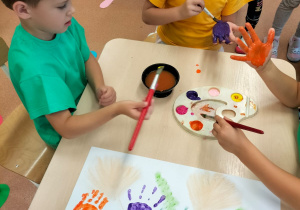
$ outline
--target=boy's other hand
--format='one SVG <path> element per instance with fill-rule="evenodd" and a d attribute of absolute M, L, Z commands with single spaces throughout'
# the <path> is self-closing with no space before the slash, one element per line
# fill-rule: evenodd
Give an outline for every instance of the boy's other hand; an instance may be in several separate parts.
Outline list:
<path fill-rule="evenodd" d="M 205 6 L 204 0 L 186 0 L 180 7 L 179 5 L 180 10 L 181 20 L 186 19 L 194 16 L 197 15 L 202 12 Z"/>
<path fill-rule="evenodd" d="M 143 109 L 144 108 L 148 106 L 148 102 L 142 101 L 144 102 L 126 101 L 121 101 L 120 109 L 120 113 L 132 118 L 136 120 L 138 120 L 140 116 Z M 149 107 L 146 115 L 145 118 L 147 120 L 149 119 L 153 111 L 153 105 L 154 100 L 152 99 L 151 105 Z"/>
<path fill-rule="evenodd" d="M 215 117 L 216 121 L 213 126 L 212 134 L 216 137 L 219 143 L 225 150 L 234 154 L 236 154 L 243 151 L 244 145 L 248 140 L 242 130 L 234 128 L 222 118 L 220 116 L 216 115 Z M 231 119 L 224 117 L 228 120 L 230 120 Z"/>
<path fill-rule="evenodd" d="M 113 104 L 115 101 L 116 103 L 116 94 L 115 89 L 109 86 L 104 86 L 96 90 L 97 98 L 99 102 L 99 105 L 106 106 Z"/>
<path fill-rule="evenodd" d="M 271 52 L 273 40 L 275 35 L 275 31 L 273 28 L 269 29 L 267 42 L 266 43 L 262 43 L 252 27 L 250 23 L 246 23 L 246 27 L 250 33 L 251 37 L 249 35 L 244 28 L 245 27 L 240 27 L 239 30 L 242 34 L 243 38 L 244 38 L 247 45 L 245 45 L 238 37 L 236 40 L 237 43 L 240 47 L 246 54 L 246 56 L 236 56 L 234 55 L 230 56 L 232 59 L 240 61 L 246 61 L 249 65 L 257 70 L 263 69 L 266 64 L 269 60 L 271 56 Z"/>

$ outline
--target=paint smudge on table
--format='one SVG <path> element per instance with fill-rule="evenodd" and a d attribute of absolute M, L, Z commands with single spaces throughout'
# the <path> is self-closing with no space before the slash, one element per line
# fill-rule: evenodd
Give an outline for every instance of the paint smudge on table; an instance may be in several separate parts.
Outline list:
<path fill-rule="evenodd" d="M 3 119 L 1 115 L 0 116 L 0 126 L 3 122 Z"/>

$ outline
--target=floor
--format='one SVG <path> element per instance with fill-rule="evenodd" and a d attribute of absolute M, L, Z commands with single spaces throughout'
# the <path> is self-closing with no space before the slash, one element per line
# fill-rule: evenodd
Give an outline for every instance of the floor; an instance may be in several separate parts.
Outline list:
<path fill-rule="evenodd" d="M 128 1 L 120 0 L 114 0 L 111 5 L 104 9 L 98 7 L 104 0 L 91 0 L 87 1 L 73 0 L 73 4 L 76 10 L 74 16 L 85 29 L 87 40 L 91 50 L 96 52 L 100 56 L 105 43 L 114 38 L 123 38 L 137 40 L 144 40 L 148 34 L 155 30 L 155 26 L 149 26 L 144 24 L 141 19 L 141 11 L 144 0 L 132 0 Z M 1 209 L 6 210 L 14 209 L 19 210 L 28 209 L 31 201 L 37 189 L 32 183 L 25 178 L 9 171 L 0 166 L 0 183 L 5 183 L 9 185 L 11 190 L 8 200 Z M 21 103 L 10 81 L 2 71 L 0 71 L 0 114 L 4 120 L 8 118 L 11 112 Z M 6 42 L 10 46 L 11 39 L 15 28 L 19 21 L 12 11 L 8 9 L 0 1 L 0 35 Z M 269 28 L 271 27 L 275 12 L 281 0 L 274 0 L 272 1 L 264 1 L 263 9 L 260 20 L 255 30 L 261 39 L 266 35 Z M 280 40 L 279 53 L 278 58 L 286 60 L 287 43 L 290 37 L 294 34 L 299 21 L 300 7 L 297 7 L 293 12 L 283 30 Z M 244 25 L 247 4 L 239 12 L 237 24 Z M 234 52 L 235 45 L 225 47 L 225 52 Z M 300 62 L 296 63 L 290 63 L 295 67 L 296 71 L 300 72 Z"/>

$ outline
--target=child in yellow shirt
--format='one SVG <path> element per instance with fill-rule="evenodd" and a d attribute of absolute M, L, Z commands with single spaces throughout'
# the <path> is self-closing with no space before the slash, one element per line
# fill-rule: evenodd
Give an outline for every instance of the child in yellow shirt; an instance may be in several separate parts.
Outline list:
<path fill-rule="evenodd" d="M 229 38 L 231 42 L 235 41 L 234 31 L 238 31 L 238 27 L 234 24 L 238 10 L 251 0 L 212 0 L 208 1 L 200 0 L 185 0 L 187 1 L 179 0 L 146 0 L 143 9 L 142 15 L 144 23 L 151 25 L 159 25 L 157 29 L 157 33 L 162 42 L 167 44 L 188 47 L 213 50 L 220 50 L 221 45 L 213 43 L 213 28 L 216 23 L 212 18 L 203 12 L 203 8 L 205 7 L 218 19 L 228 23 L 230 28 Z"/>

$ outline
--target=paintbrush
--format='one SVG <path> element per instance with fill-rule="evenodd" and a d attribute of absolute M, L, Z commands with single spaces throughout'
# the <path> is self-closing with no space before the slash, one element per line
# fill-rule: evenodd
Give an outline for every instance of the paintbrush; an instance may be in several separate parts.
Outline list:
<path fill-rule="evenodd" d="M 241 129 L 249 131 L 260 134 L 264 134 L 265 133 L 261 130 L 254 128 L 244 125 L 237 123 L 234 122 L 226 119 L 224 119 L 225 121 L 229 123 L 232 127 Z M 214 116 L 207 115 L 205 114 L 201 114 L 202 117 L 205 118 L 213 120 L 215 120 Z"/>
<path fill-rule="evenodd" d="M 160 73 L 163 71 L 164 67 L 165 66 L 159 66 L 156 72 L 156 74 L 151 85 L 147 96 L 145 100 L 147 103 L 148 101 L 148 105 L 145 107 L 143 109 L 140 116 L 135 129 L 131 140 L 129 145 L 128 149 L 130 152 L 133 148 L 140 129 L 144 120 L 146 114 L 150 105 L 151 105 L 151 101 L 153 97 L 154 91 L 155 93 L 156 86 Z"/>
<path fill-rule="evenodd" d="M 219 22 L 219 20 L 213 16 L 210 12 L 210 11 L 205 8 L 202 10 L 208 15 L 211 17 L 212 17 L 212 18 L 215 22 Z"/>

